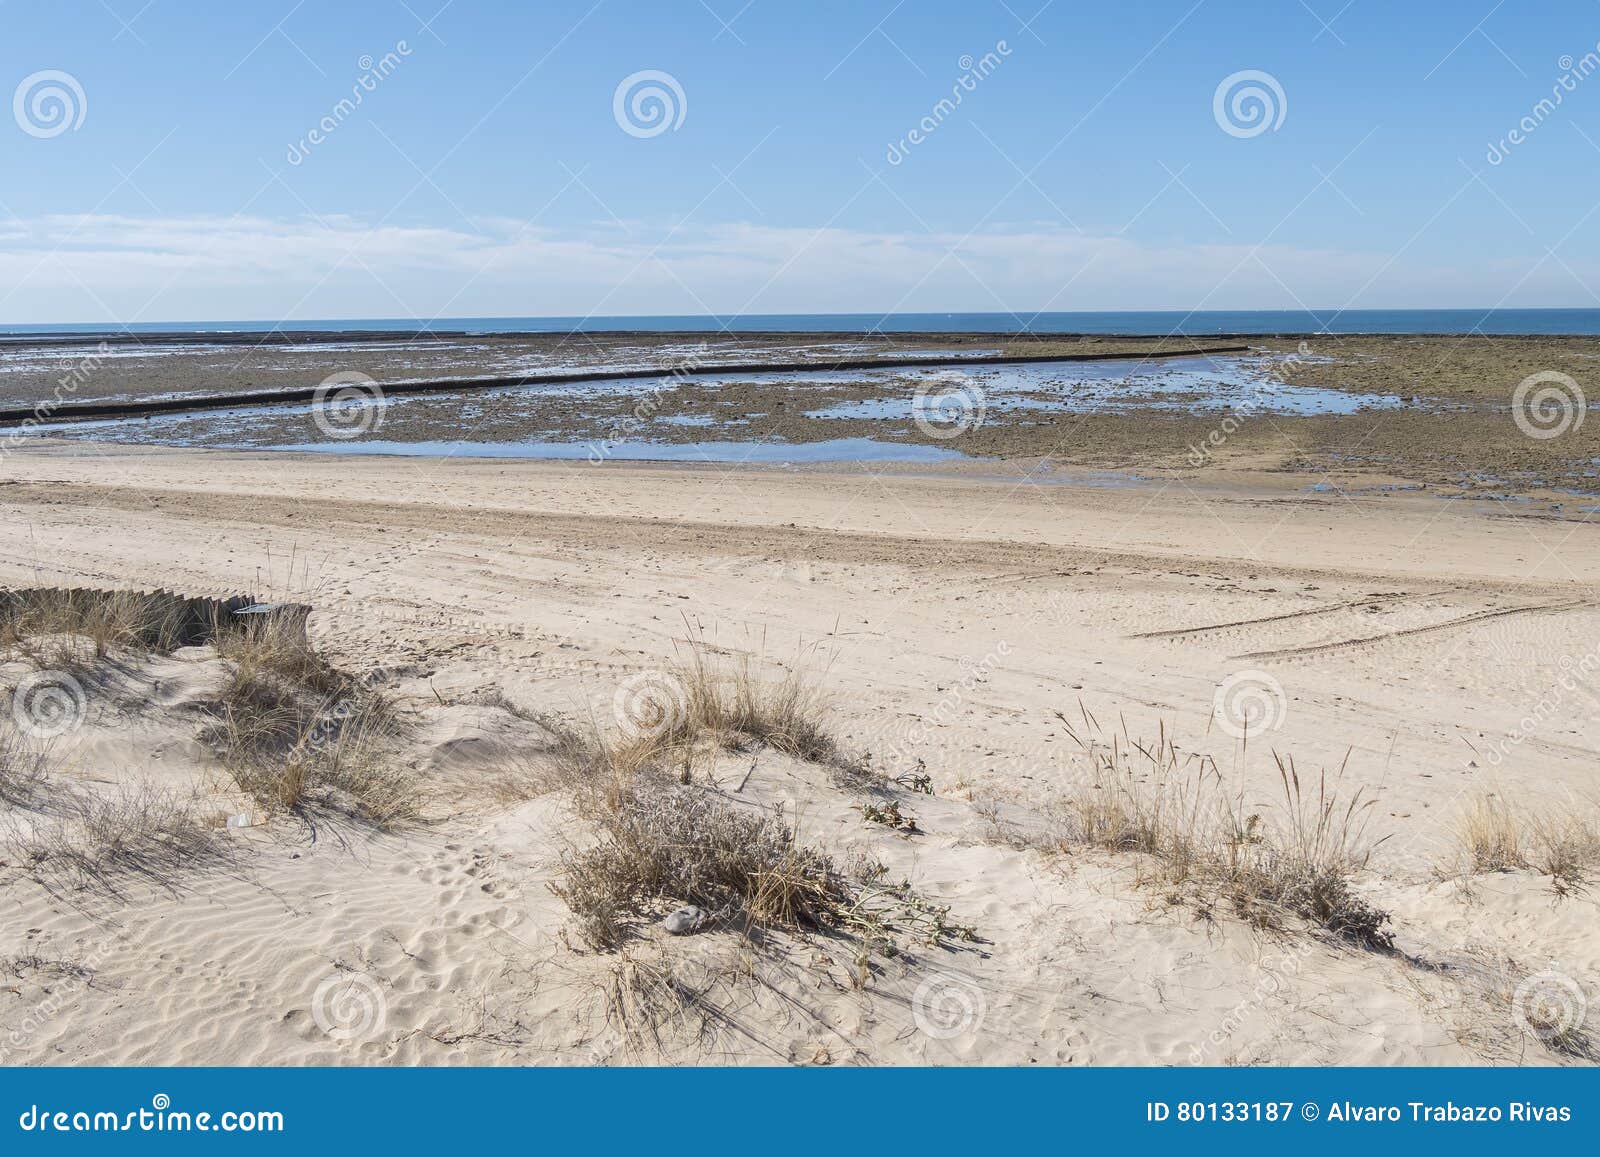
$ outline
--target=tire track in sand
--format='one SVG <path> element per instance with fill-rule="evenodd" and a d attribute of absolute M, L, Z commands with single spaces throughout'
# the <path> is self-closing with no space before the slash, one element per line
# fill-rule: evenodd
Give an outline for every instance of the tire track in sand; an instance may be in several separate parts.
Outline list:
<path fill-rule="evenodd" d="M 1520 614 L 1558 613 L 1595 605 L 1593 600 L 1581 599 L 1564 602 L 1478 611 L 1443 622 L 1328 643 L 1251 652 L 1230 656 L 1234 660 L 1254 660 L 1293 657 L 1333 652 L 1390 640 L 1440 631 L 1491 619 Z"/>

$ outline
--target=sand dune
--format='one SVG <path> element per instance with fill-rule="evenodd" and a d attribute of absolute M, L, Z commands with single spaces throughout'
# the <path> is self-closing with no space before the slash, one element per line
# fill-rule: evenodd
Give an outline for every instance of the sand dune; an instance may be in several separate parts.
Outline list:
<path fill-rule="evenodd" d="M 404 761 L 427 790 L 427 821 L 385 832 L 261 813 L 221 771 L 201 725 L 229 669 L 207 646 L 97 669 L 81 724 L 49 745 L 61 782 L 95 793 L 146 783 L 198 795 L 210 824 L 250 813 L 251 826 L 219 829 L 227 853 L 162 885 L 130 880 L 120 895 L 67 885 L 8 851 L 0 875 L 0 1046 L 10 1064 L 556 1063 L 1387 1064 L 1571 1063 L 1589 1058 L 1581 1028 L 1552 1044 L 1518 1015 L 1530 992 L 1600 993 L 1600 935 L 1593 896 L 1537 869 L 1465 872 L 1458 817 L 1485 792 L 1526 807 L 1595 815 L 1600 694 L 1590 672 L 1600 628 L 1600 550 L 1587 523 L 1504 517 L 1501 507 L 1414 494 L 1308 494 L 1305 478 L 1275 474 L 1160 475 L 1128 488 L 1029 482 L 980 462 L 945 473 L 323 457 L 40 443 L 7 454 L 0 583 L 246 592 L 311 604 L 310 636 L 335 664 L 379 681 L 407 719 Z M 549 754 L 536 714 L 613 728 L 618 689 L 683 657 L 691 639 L 730 663 L 748 655 L 763 679 L 803 660 L 828 693 L 836 740 L 897 773 L 923 764 L 936 794 L 890 791 L 918 819 L 916 835 L 863 819 L 862 799 L 826 767 L 768 749 L 707 753 L 695 781 L 740 809 L 782 808 L 803 839 L 843 858 L 866 853 L 979 934 L 976 942 L 905 945 L 862 966 L 842 938 L 785 933 L 754 940 L 727 926 L 680 938 L 647 927 L 620 955 L 584 946 L 559 895 L 562 852 L 591 838 L 560 792 L 517 798 L 496 786 L 506 767 Z M 1058 804 L 1092 769 L 1068 729 L 1091 717 L 1121 744 L 1167 734 L 1187 759 L 1209 757 L 1224 792 L 1271 816 L 1281 791 L 1275 752 L 1369 794 L 1375 850 L 1353 885 L 1392 917 L 1394 951 L 1367 950 L 1300 921 L 1269 930 L 1151 884 L 1147 857 L 1059 839 Z M 617 979 L 666 974 L 698 999 L 652 1033 L 617 1010 Z M 1229 723 L 1231 693 L 1261 708 L 1245 741 Z M 7 831 L 44 821 L 8 804 Z M 31 670 L 20 658 L 3 668 L 9 686 Z"/>

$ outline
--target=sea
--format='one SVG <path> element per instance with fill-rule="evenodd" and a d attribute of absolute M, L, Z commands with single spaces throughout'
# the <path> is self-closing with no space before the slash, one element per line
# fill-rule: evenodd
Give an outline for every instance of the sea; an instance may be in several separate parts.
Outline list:
<path fill-rule="evenodd" d="M 1600 335 L 1600 308 L 1468 310 L 1464 309 L 1186 311 L 1094 311 L 1021 314 L 990 312 L 862 314 L 792 314 L 541 317 L 473 317 L 428 319 L 364 318 L 177 322 L 34 324 L 0 325 L 0 334 L 237 333 L 380 331 L 384 332 L 551 333 L 619 331 L 835 332 L 854 333 L 934 332 L 1053 333 L 1111 335 L 1366 334 Z"/>

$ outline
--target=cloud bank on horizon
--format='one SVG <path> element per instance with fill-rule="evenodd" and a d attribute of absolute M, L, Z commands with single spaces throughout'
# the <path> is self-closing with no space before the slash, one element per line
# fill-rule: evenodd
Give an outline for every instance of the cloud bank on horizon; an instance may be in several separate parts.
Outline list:
<path fill-rule="evenodd" d="M 1468 259 L 1448 268 L 1398 267 L 1389 253 L 1305 249 L 1287 245 L 1154 243 L 1117 234 L 1096 235 L 1046 223 L 1000 227 L 976 234 L 789 228 L 739 223 L 662 227 L 617 223 L 578 233 L 523 221 L 491 220 L 453 228 L 374 223 L 354 219 L 142 218 L 105 215 L 60 215 L 0 227 L 0 313 L 20 324 L 78 317 L 130 324 L 175 319 L 397 317 L 430 320 L 479 316 L 943 312 L 955 301 L 972 311 L 1028 315 L 1050 311 L 1141 309 L 1385 308 L 1393 299 L 1425 296 L 1433 308 L 1541 305 L 1560 293 L 1571 272 L 1552 262 L 1528 273 L 1516 263 L 1488 264 Z M 1301 301 L 1292 286 L 1321 286 L 1317 301 Z"/>
<path fill-rule="evenodd" d="M 393 0 L 357 0 L 326 12 L 287 0 L 277 7 L 160 4 L 129 14 L 97 2 L 22 9 L 8 15 L 10 119 L 0 118 L 0 323 L 213 321 L 236 319 L 983 311 L 1027 317 L 1052 310 L 1600 307 L 1600 213 L 1591 189 L 1600 136 L 1600 18 L 1581 0 L 1483 13 L 1439 0 L 1408 5 L 1404 37 L 1392 9 L 1363 4 L 1240 5 L 1211 0 L 1157 0 L 1130 9 L 1041 4 L 818 0 L 801 22 L 786 5 L 705 2 L 674 11 L 629 0 L 446 3 L 435 13 Z"/>

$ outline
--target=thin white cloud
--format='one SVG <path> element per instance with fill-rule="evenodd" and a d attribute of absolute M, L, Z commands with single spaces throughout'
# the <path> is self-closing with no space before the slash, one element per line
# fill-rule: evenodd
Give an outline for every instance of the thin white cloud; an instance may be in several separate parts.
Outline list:
<path fill-rule="evenodd" d="M 505 219 L 481 220 L 475 229 L 369 224 L 346 216 L 296 219 L 55 215 L 7 222 L 0 237 L 0 320 L 12 323 L 338 317 L 826 312 L 1015 311 L 1094 309 L 1214 309 L 1426 305 L 1474 307 L 1499 301 L 1506 286 L 1522 281 L 1514 305 L 1575 299 L 1575 274 L 1554 263 L 1533 271 L 1488 262 L 1441 270 L 1380 254 L 1274 246 L 1164 244 L 1117 235 L 1090 235 L 1047 225 L 997 227 L 975 235 L 821 230 L 736 223 L 679 228 L 632 221 L 567 233 Z"/>

